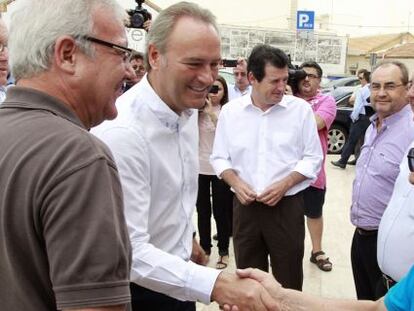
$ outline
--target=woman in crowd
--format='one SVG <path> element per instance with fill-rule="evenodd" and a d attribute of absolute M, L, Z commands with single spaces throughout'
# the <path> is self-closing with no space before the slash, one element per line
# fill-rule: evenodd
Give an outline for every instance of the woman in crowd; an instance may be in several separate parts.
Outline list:
<path fill-rule="evenodd" d="M 226 82 L 223 77 L 219 76 L 214 84 L 218 89 L 217 93 L 209 93 L 205 107 L 199 111 L 199 161 L 200 165 L 199 178 L 199 186 L 197 202 L 198 223 L 198 227 L 200 238 L 200 245 L 209 257 L 211 253 L 211 213 L 212 209 L 217 228 L 218 249 L 219 257 L 215 267 L 218 269 L 223 269 L 227 267 L 229 260 L 229 241 L 231 226 L 232 192 L 227 184 L 216 176 L 212 167 L 209 162 L 209 158 L 212 151 L 217 121 L 221 108 L 228 100 L 228 90 Z"/>

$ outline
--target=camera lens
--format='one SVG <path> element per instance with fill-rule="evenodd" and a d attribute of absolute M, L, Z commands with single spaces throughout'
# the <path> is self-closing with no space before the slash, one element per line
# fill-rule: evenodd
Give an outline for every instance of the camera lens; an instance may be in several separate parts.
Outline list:
<path fill-rule="evenodd" d="M 142 28 L 144 21 L 144 16 L 140 13 L 135 12 L 131 17 L 131 23 L 133 28 Z"/>

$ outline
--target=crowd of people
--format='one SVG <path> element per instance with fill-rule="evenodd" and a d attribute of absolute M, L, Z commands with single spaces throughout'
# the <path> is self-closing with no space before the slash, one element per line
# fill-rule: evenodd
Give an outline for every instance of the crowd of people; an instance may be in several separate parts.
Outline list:
<path fill-rule="evenodd" d="M 358 300 L 325 299 L 302 293 L 305 226 L 305 217 L 312 244 L 309 260 L 322 271 L 329 272 L 334 266 L 322 248 L 323 212 L 326 190 L 325 163 L 329 129 L 336 116 L 335 99 L 319 91 L 323 70 L 317 62 L 307 61 L 299 67 L 306 73 L 290 95 L 287 87 L 290 60 L 282 50 L 266 44 L 255 45 L 247 59 L 239 58 L 234 69 L 235 85 L 230 85 L 218 74 L 222 59 L 219 29 L 213 13 L 191 2 L 179 2 L 165 9 L 149 24 L 145 56 L 128 48 L 124 24 L 126 13 L 115 0 L 22 0 L 10 21 L 10 38 L 5 24 L 0 20 L 0 146 L 0 302 L 3 310 L 52 310 L 111 311 L 130 310 L 195 311 L 197 301 L 207 304 L 215 300 L 226 311 L 261 310 L 414 310 L 414 288 L 413 212 L 414 158 L 414 86 L 406 65 L 396 61 L 379 63 L 372 72 L 362 71 L 357 74 L 367 83 L 356 91 L 351 134 L 357 135 L 339 161 L 331 163 L 344 169 L 365 125 L 365 139 L 357 160 L 350 217 L 355 229 L 351 252 L 352 267 Z M 217 224 L 218 255 L 213 268 L 207 266 L 212 252 L 211 215 Z M 229 242 L 232 235 L 237 271 L 229 272 Z M 16 85 L 7 88 L 8 57 Z M 197 213 L 197 229 L 191 221 L 195 209 Z"/>

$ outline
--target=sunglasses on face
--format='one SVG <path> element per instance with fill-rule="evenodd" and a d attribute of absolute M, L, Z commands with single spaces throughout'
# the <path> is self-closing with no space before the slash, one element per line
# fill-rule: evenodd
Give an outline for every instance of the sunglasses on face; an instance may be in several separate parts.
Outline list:
<path fill-rule="evenodd" d="M 408 165 L 411 172 L 414 172 L 414 148 L 411 148 L 409 151 L 407 156 L 408 160 Z"/>

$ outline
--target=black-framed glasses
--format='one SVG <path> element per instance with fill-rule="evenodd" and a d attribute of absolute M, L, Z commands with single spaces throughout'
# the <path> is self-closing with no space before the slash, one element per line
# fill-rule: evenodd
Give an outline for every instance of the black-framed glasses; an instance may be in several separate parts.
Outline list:
<path fill-rule="evenodd" d="M 119 53 L 123 53 L 123 58 L 124 62 L 125 62 L 129 61 L 131 56 L 134 51 L 135 50 L 119 45 L 103 40 L 90 36 L 83 36 L 84 39 L 91 42 L 103 45 L 104 46 L 111 48 L 115 50 Z"/>
<path fill-rule="evenodd" d="M 314 74 L 309 73 L 309 75 L 307 72 L 306 76 L 310 79 L 316 79 L 320 77 Z"/>
<path fill-rule="evenodd" d="M 414 148 L 411 148 L 408 153 L 407 155 L 408 161 L 408 165 L 411 172 L 414 172 Z"/>
<path fill-rule="evenodd" d="M 144 65 L 133 65 L 132 67 L 133 69 L 136 73 L 145 72 L 146 70 Z"/>

